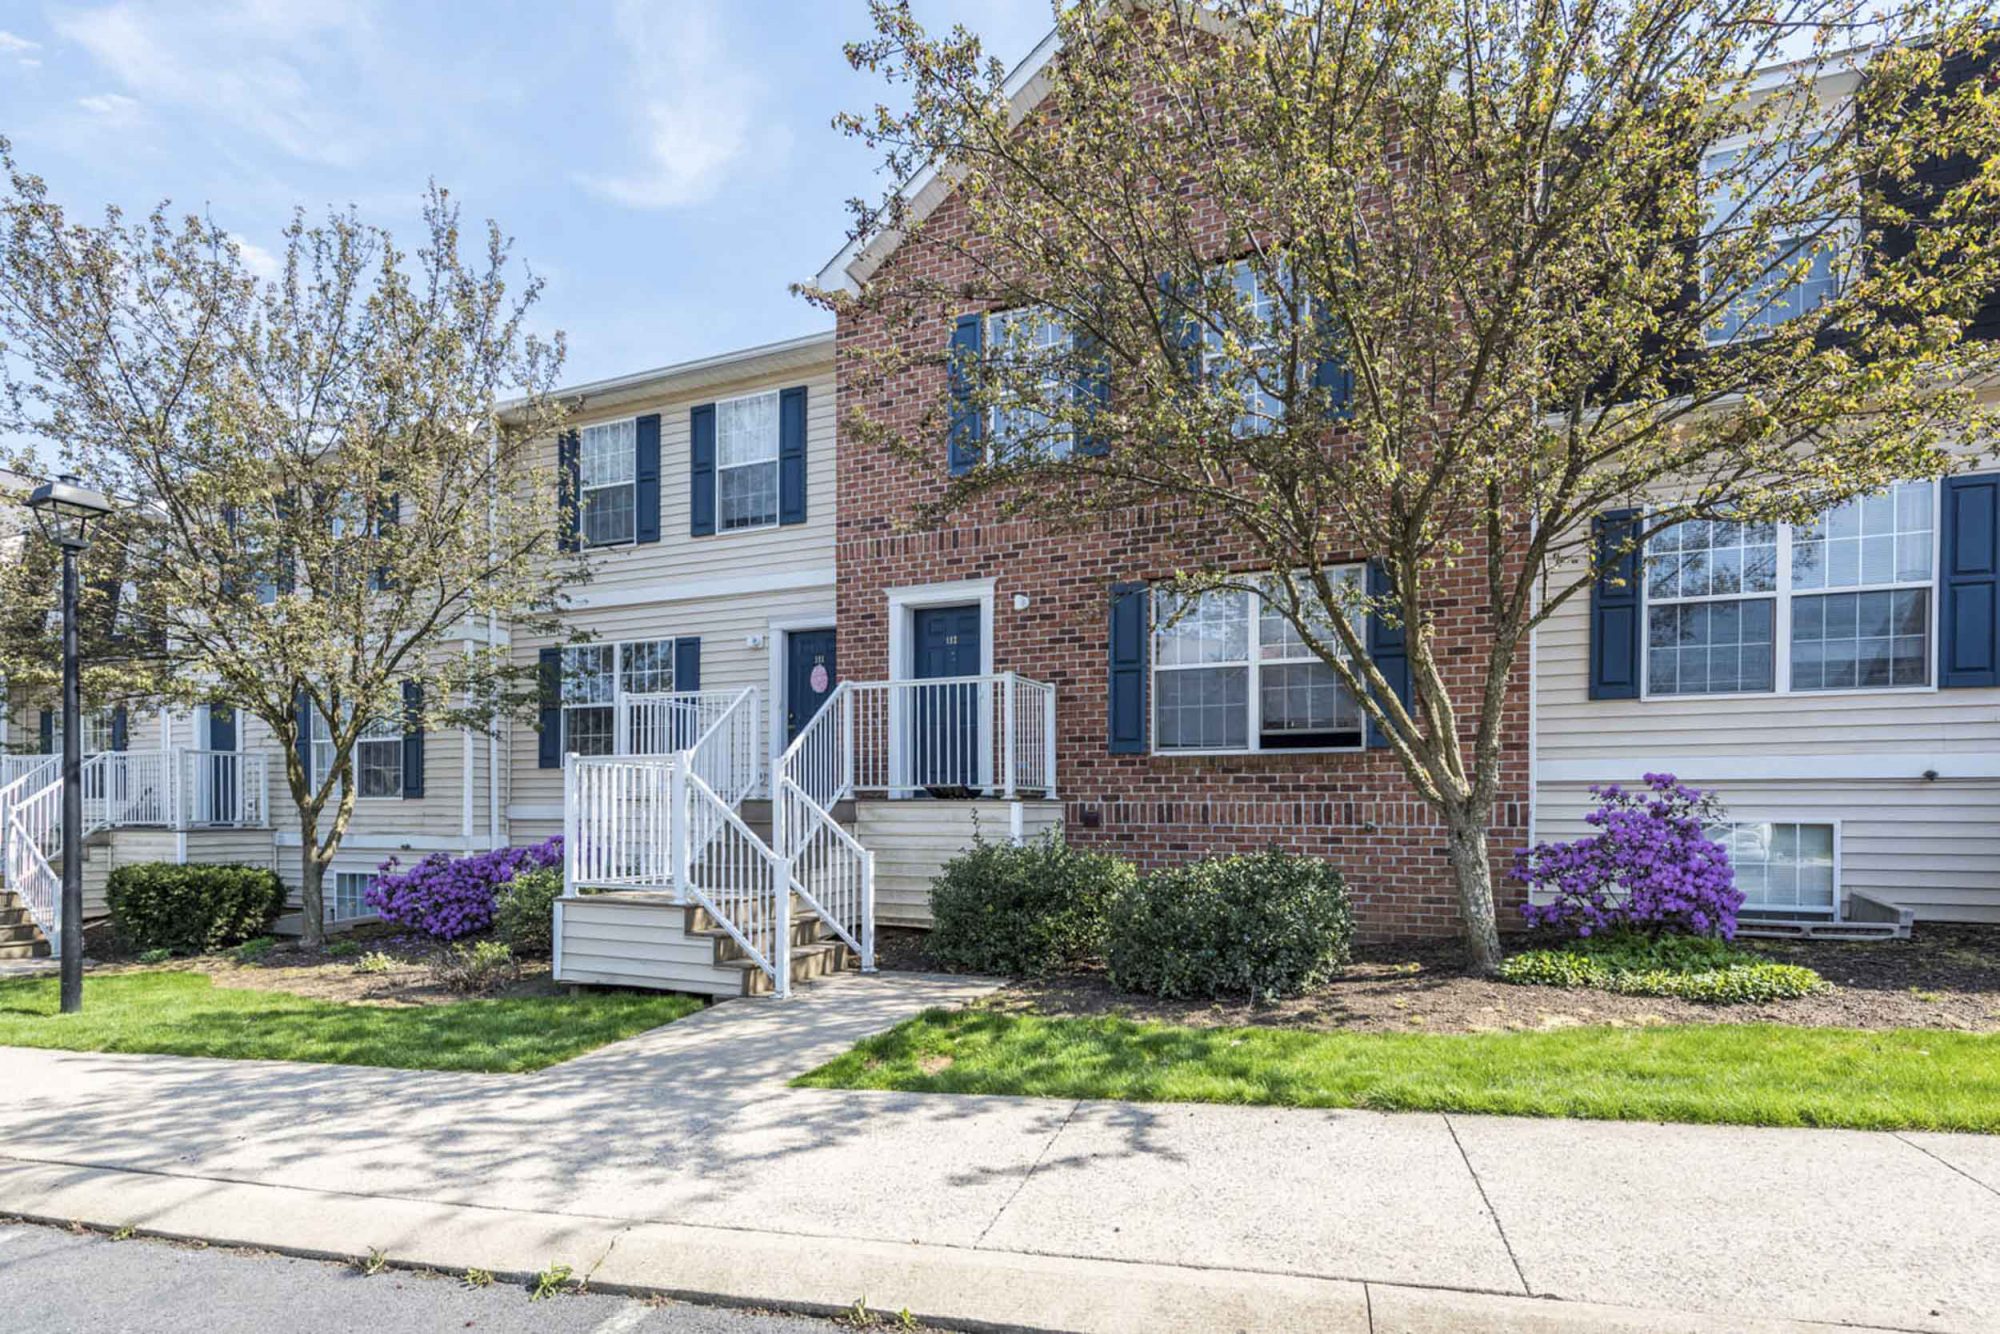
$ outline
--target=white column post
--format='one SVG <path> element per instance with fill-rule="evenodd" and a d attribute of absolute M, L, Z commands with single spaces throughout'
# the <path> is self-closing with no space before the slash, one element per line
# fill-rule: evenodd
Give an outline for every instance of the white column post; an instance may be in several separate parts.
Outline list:
<path fill-rule="evenodd" d="M 780 858 L 772 854 L 767 860 L 774 896 L 775 936 L 770 957 L 774 973 L 774 992 L 780 999 L 790 995 L 791 909 L 791 896 L 789 866 Z"/>
<path fill-rule="evenodd" d="M 565 755 L 563 761 L 563 809 L 564 843 L 563 855 L 564 897 L 574 897 L 576 893 L 576 872 L 578 853 L 578 829 L 577 774 L 569 756 Z"/>
<path fill-rule="evenodd" d="M 1044 691 L 1044 772 L 1046 795 L 1052 799 L 1056 796 L 1057 727 L 1056 693 L 1054 685 L 1050 685 Z"/>
<path fill-rule="evenodd" d="M 860 935 L 861 953 L 861 967 L 864 972 L 875 972 L 875 853 L 871 850 L 863 850 Z"/>
<path fill-rule="evenodd" d="M 1015 736 L 1017 711 L 1017 674 L 1011 671 L 1003 676 L 1001 736 L 997 740 L 1003 751 L 1003 797 L 1011 802 L 1015 798 L 1017 789 Z"/>
<path fill-rule="evenodd" d="M 670 759 L 669 778 L 668 832 L 670 852 L 670 867 L 673 890 L 677 902 L 686 903 L 689 871 L 689 790 L 686 780 L 684 753 L 677 753 Z"/>

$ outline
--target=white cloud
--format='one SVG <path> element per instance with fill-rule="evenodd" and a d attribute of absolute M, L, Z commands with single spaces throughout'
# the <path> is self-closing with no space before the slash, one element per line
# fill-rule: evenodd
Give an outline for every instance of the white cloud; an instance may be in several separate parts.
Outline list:
<path fill-rule="evenodd" d="M 283 262 L 272 252 L 248 240 L 239 234 L 230 234 L 229 239 L 236 247 L 246 270 L 253 276 L 264 281 L 274 281 L 281 277 L 283 272 Z"/>
<path fill-rule="evenodd" d="M 38 43 L 5 30 L 0 30 L 0 54 L 18 55 L 23 53 L 40 49 Z"/>
<path fill-rule="evenodd" d="M 789 135 L 766 116 L 764 84 L 733 58 L 737 54 L 722 37 L 712 0 L 667 5 L 645 0 L 620 0 L 615 24 L 632 72 L 631 85 L 644 90 L 631 105 L 632 130 L 644 161 L 631 170 L 608 175 L 582 175 L 583 185 L 626 206 L 645 209 L 667 209 L 698 204 L 713 196 L 735 167 L 750 155 L 773 156 L 789 149 Z"/>
<path fill-rule="evenodd" d="M 229 0 L 225 3 L 140 3 L 116 0 L 108 4 L 56 13 L 52 21 L 58 34 L 80 46 L 128 92 L 150 104 L 188 106 L 269 140 L 287 154 L 307 161 L 345 165 L 366 154 L 366 135 L 336 108 L 328 88 L 351 90 L 372 42 L 372 25 L 363 0 Z"/>

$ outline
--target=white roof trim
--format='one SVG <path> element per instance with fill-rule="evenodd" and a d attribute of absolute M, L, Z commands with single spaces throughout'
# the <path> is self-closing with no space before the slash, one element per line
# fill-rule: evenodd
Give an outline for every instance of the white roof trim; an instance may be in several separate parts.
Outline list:
<path fill-rule="evenodd" d="M 860 285 L 893 253 L 904 237 L 899 229 L 888 229 L 865 240 L 852 237 L 815 277 L 815 284 L 825 290 L 858 293 Z M 1059 48 L 1058 30 L 1052 27 L 1025 58 L 1012 68 L 1003 82 L 1003 94 L 1008 98 L 1013 124 L 1023 120 L 1046 95 L 1048 84 L 1042 76 Z M 952 183 L 949 170 L 930 163 L 902 184 L 898 192 L 916 221 L 924 220 L 948 196 Z"/>
<path fill-rule="evenodd" d="M 557 399 L 605 400 L 633 394 L 652 392 L 674 385 L 718 381 L 766 369 L 775 371 L 830 360 L 836 334 L 829 330 L 618 376 L 559 388 L 548 396 Z M 521 404 L 520 398 L 501 403 L 497 410 L 503 413 Z"/>

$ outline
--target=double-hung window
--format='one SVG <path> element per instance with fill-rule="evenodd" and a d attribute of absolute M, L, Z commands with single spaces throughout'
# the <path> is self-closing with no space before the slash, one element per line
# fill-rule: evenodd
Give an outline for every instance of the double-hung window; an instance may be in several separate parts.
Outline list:
<path fill-rule="evenodd" d="M 1228 265 L 1225 276 L 1235 307 L 1204 325 L 1202 354 L 1202 375 L 1212 385 L 1234 388 L 1242 402 L 1232 430 L 1239 437 L 1267 434 L 1283 423 L 1285 402 L 1273 377 L 1278 376 L 1286 331 L 1281 275 L 1276 282 L 1268 281 L 1248 259 Z M 1226 339 L 1223 329 L 1234 335 Z"/>
<path fill-rule="evenodd" d="M 308 725 L 308 757 L 310 768 L 309 781 L 316 784 L 322 781 L 332 772 L 335 748 L 327 721 L 317 708 L 309 710 Z"/>
<path fill-rule="evenodd" d="M 1922 481 L 1843 504 L 1801 526 L 1693 519 L 1664 530 L 1648 543 L 1645 588 L 1647 607 L 1646 693 L 1651 696 L 1802 692 L 1923 687 L 1931 684 L 1935 486 Z"/>
<path fill-rule="evenodd" d="M 1749 282 L 1742 281 L 1740 264 L 1731 264 L 1728 278 L 1719 278 L 1715 263 L 1704 267 L 1704 281 L 1713 293 L 1721 280 L 1737 289 L 1706 332 L 1711 345 L 1755 337 L 1824 305 L 1838 294 L 1845 269 L 1858 251 L 1854 243 L 1858 229 L 1852 219 L 1831 214 L 1821 168 L 1808 157 L 1825 139 L 1819 135 L 1808 140 L 1757 150 L 1736 146 L 1708 154 L 1702 165 L 1707 214 L 1704 243 L 1711 247 L 1726 245 L 1731 235 L 1754 226 L 1767 233 L 1762 273 Z"/>
<path fill-rule="evenodd" d="M 1067 457 L 1073 446 L 1073 430 L 1066 421 L 1052 419 L 1051 408 L 1058 414 L 1069 405 L 1076 389 L 1068 362 L 1074 339 L 1064 320 L 1051 308 L 1036 306 L 995 312 L 986 316 L 985 343 L 989 373 L 998 379 L 998 400 L 990 409 L 990 439 L 996 451 L 1033 451 L 1054 459 Z"/>
<path fill-rule="evenodd" d="M 779 514 L 781 412 L 779 391 L 770 391 L 717 403 L 716 410 L 716 512 L 719 529 L 726 531 L 776 524 Z"/>
<path fill-rule="evenodd" d="M 1275 597 L 1235 588 L 1211 590 L 1189 599 L 1168 589 L 1155 590 L 1152 607 L 1154 747 L 1158 752 L 1261 751 L 1292 749 L 1360 749 L 1364 737 L 1361 707 L 1330 665 L 1309 649 Z M 1328 572 L 1336 581 L 1359 581 L 1361 566 L 1342 566 Z M 1330 643 L 1330 627 L 1320 639 Z"/>
<path fill-rule="evenodd" d="M 358 796 L 365 798 L 400 798 L 402 794 L 403 764 L 403 728 L 400 718 L 374 718 L 364 724 L 355 742 L 354 754 Z"/>
<path fill-rule="evenodd" d="M 1837 906 L 1836 830 L 1832 824 L 1759 821 L 1736 821 L 1704 831 L 1710 839 L 1722 843 L 1728 850 L 1736 888 L 1744 894 L 1744 910 L 1790 914 L 1834 912 Z"/>
<path fill-rule="evenodd" d="M 325 903 L 326 921 L 351 921 L 375 915 L 374 909 L 367 904 L 365 897 L 367 890 L 374 886 L 377 878 L 374 874 L 363 872 L 337 872 L 334 878 L 333 893 Z"/>
<path fill-rule="evenodd" d="M 584 756 L 601 756 L 619 753 L 618 714 L 620 698 L 638 695 L 665 694 L 674 691 L 674 639 L 580 645 L 564 649 L 562 689 L 563 723 L 566 749 Z M 625 751 L 639 753 L 667 748 L 651 742 L 662 721 L 647 716 L 634 719 L 634 735 L 625 739 Z"/>
<path fill-rule="evenodd" d="M 602 546 L 629 543 L 635 540 L 637 509 L 637 421 L 628 419 L 582 427 L 578 444 L 578 531 L 585 545 Z"/>

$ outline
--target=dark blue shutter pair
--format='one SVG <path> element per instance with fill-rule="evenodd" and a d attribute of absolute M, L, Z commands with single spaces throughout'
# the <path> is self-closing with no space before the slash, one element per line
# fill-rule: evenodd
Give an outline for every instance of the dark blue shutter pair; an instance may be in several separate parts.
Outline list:
<path fill-rule="evenodd" d="M 565 431 L 558 436 L 557 445 L 558 518 L 559 548 L 565 552 L 579 551 L 581 544 L 580 511 L 580 437 L 576 431 Z"/>
<path fill-rule="evenodd" d="M 539 711 L 538 767 L 544 769 L 562 767 L 563 748 L 561 695 L 563 651 L 559 646 L 540 649 L 538 661 Z"/>
<path fill-rule="evenodd" d="M 1593 558 L 1597 573 L 1590 594 L 1590 629 L 1589 698 L 1605 700 L 1626 700 L 1640 698 L 1642 635 L 1638 538 L 1640 531 L 1640 511 L 1634 508 L 1602 512 L 1593 521 Z"/>
<path fill-rule="evenodd" d="M 403 723 L 402 754 L 402 796 L 405 800 L 424 796 L 424 756 L 425 732 L 423 715 L 424 705 L 424 688 L 421 682 L 405 681 L 402 685 Z"/>
<path fill-rule="evenodd" d="M 659 542 L 661 537 L 661 418 L 658 413 L 637 417 L 635 431 L 635 542 L 642 544 Z"/>
<path fill-rule="evenodd" d="M 2000 685 L 2000 474 L 1991 473 L 1947 478 L 1944 483 L 1939 584 L 1939 685 L 1943 688 L 1988 687 Z"/>
<path fill-rule="evenodd" d="M 1110 590 L 1108 744 L 1110 754 L 1142 754 L 1146 752 L 1149 619 L 1149 587 L 1143 582 L 1114 584 Z"/>
<path fill-rule="evenodd" d="M 1399 621 L 1393 624 L 1371 607 L 1365 627 L 1365 644 L 1370 658 L 1407 712 L 1412 706 L 1412 687 L 1405 628 Z M 1372 598 L 1393 598 L 1395 590 L 1385 563 L 1378 559 L 1369 561 L 1366 570 L 1366 592 Z M 1388 738 L 1371 717 L 1366 724 L 1366 746 L 1372 749 L 1388 748 Z"/>

